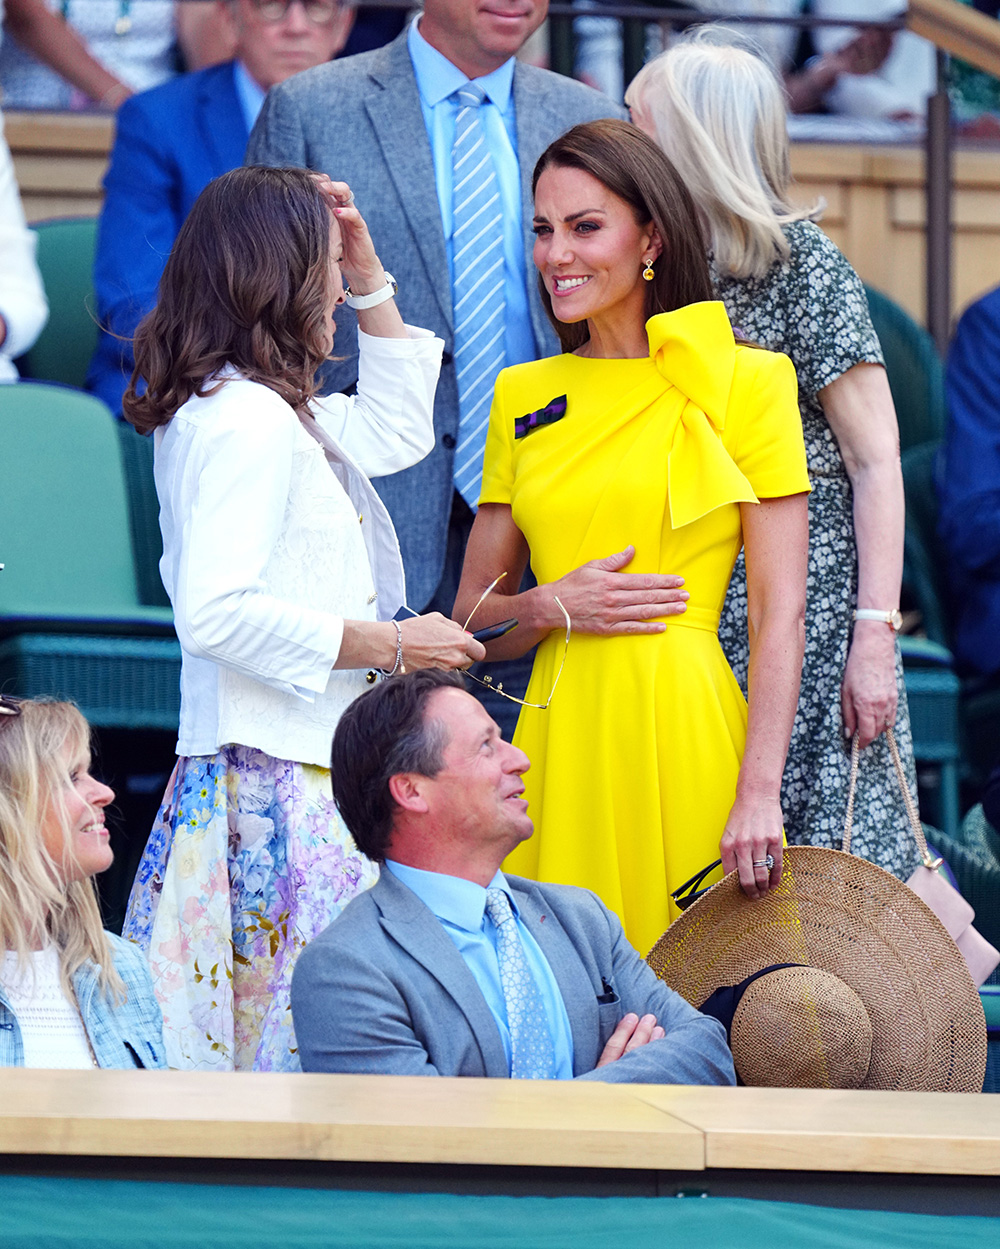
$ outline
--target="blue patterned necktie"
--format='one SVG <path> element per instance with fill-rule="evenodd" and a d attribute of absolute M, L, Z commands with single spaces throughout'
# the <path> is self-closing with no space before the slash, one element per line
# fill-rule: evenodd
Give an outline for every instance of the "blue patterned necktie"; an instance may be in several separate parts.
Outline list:
<path fill-rule="evenodd" d="M 497 931 L 497 953 L 502 989 L 506 1004 L 512 1054 L 511 1077 L 517 1079 L 555 1079 L 554 1047 L 541 995 L 527 960 L 507 894 L 502 888 L 487 889 L 485 909 Z"/>
<path fill-rule="evenodd" d="M 505 317 L 503 216 L 499 184 L 480 113 L 486 95 L 481 87 L 470 82 L 452 94 L 458 103 L 453 149 L 453 279 L 454 357 L 459 397 L 459 424 L 453 471 L 456 488 L 473 510 L 480 494 L 486 433 L 495 380 L 505 363 Z"/>

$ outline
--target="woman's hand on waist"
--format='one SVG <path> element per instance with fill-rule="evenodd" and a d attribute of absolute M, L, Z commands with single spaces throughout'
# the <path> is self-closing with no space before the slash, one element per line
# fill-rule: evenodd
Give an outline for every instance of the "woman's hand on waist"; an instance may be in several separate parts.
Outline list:
<path fill-rule="evenodd" d="M 777 796 L 755 794 L 744 796 L 738 794 L 728 817 L 720 845 L 723 872 L 728 873 L 738 868 L 740 884 L 745 894 L 752 899 L 760 898 L 780 882 L 782 869 L 783 823 L 780 801 Z M 774 862 L 769 869 L 766 865 L 768 854 Z"/>
<path fill-rule="evenodd" d="M 841 702 L 845 736 L 850 739 L 857 730 L 861 749 L 865 748 L 888 727 L 895 725 L 898 700 L 895 667 L 895 635 L 888 625 L 880 621 L 860 620 L 855 623 L 841 690 Z"/>
<path fill-rule="evenodd" d="M 551 598 L 557 596 L 568 612 L 575 632 L 603 635 L 662 633 L 667 626 L 658 618 L 684 613 L 689 596 L 682 577 L 674 575 L 625 573 L 621 571 L 634 559 L 635 549 L 630 545 L 620 552 L 590 561 L 558 580 L 538 589 Z M 562 618 L 553 602 L 550 628 L 561 628 Z"/>

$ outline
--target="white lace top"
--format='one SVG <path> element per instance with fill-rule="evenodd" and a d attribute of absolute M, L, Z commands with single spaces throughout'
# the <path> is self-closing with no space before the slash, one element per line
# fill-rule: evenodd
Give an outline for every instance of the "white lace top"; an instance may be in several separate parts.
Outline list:
<path fill-rule="evenodd" d="M 51 945 L 31 954 L 30 966 L 21 971 L 14 952 L 5 952 L 0 970 L 5 996 L 15 1016 L 21 1032 L 25 1067 L 55 1069 L 84 1069 L 93 1067 L 95 1062 L 79 1010 L 65 995 L 60 982 L 59 959 L 57 948 Z"/>
<path fill-rule="evenodd" d="M 229 742 L 255 748 L 277 758 L 328 767 L 332 732 L 345 706 L 367 688 L 363 670 L 332 670 L 341 645 L 344 620 L 389 620 L 405 599 L 402 565 L 392 523 L 368 476 L 393 473 L 422 459 L 433 446 L 433 402 L 443 343 L 425 330 L 410 329 L 410 339 L 375 338 L 361 333 L 357 396 L 333 395 L 322 400 L 317 420 L 301 420 L 275 392 L 232 371 L 215 394 L 189 399 L 167 425 L 156 430 L 154 468 L 164 549 L 160 567 L 183 650 L 179 756 L 212 755 Z"/>

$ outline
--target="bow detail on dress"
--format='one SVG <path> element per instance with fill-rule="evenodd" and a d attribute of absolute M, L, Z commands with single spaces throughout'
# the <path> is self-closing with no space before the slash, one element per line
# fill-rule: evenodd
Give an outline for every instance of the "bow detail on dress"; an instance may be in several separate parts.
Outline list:
<path fill-rule="evenodd" d="M 722 440 L 735 370 L 736 345 L 730 322 L 721 301 L 698 303 L 652 317 L 646 324 L 651 357 L 660 375 L 687 398 L 674 430 L 668 455 L 668 503 L 672 527 L 680 528 L 729 503 L 758 502 L 752 486 L 731 457 Z"/>

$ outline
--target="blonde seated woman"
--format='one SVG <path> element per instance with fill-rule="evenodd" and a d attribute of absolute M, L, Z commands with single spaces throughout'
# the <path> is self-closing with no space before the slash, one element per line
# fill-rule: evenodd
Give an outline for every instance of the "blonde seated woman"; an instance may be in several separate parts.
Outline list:
<path fill-rule="evenodd" d="M 161 1016 L 144 956 L 134 945 L 102 929 L 93 877 L 110 866 L 113 858 L 104 812 L 115 793 L 90 775 L 89 727 L 80 712 L 69 703 L 0 698 L 0 1065 L 42 1068 L 155 1068 L 165 1066 Z"/>

